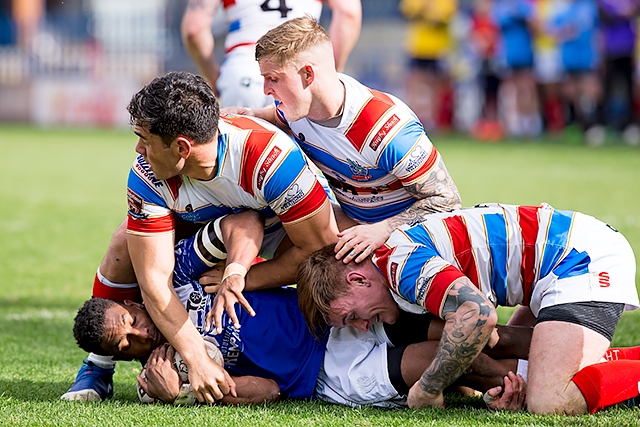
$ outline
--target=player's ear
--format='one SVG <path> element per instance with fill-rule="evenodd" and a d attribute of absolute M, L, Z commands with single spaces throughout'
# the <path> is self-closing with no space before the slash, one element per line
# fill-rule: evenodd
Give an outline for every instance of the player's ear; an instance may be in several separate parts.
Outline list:
<path fill-rule="evenodd" d="M 144 309 L 144 305 L 140 303 L 130 300 L 124 300 L 123 303 L 126 306 L 132 307 L 136 307 L 142 309 Z"/>
<path fill-rule="evenodd" d="M 192 149 L 192 141 L 187 138 L 182 136 L 178 136 L 174 141 L 179 155 L 184 159 L 188 157 Z"/>
<path fill-rule="evenodd" d="M 308 64 L 305 64 L 301 70 L 301 74 L 303 79 L 304 85 L 305 88 L 310 85 L 312 84 L 315 79 L 315 71 L 312 65 Z"/>
<path fill-rule="evenodd" d="M 347 282 L 353 287 L 358 286 L 370 286 L 370 283 L 367 277 L 363 273 L 358 270 L 352 270 L 347 273 L 346 278 Z"/>

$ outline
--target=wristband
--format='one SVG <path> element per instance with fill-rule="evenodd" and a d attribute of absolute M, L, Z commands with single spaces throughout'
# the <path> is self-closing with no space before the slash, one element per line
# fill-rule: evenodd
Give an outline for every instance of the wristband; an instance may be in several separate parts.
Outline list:
<path fill-rule="evenodd" d="M 233 262 L 226 266 L 223 275 L 222 283 L 223 282 L 230 276 L 235 275 L 239 275 L 243 277 L 244 278 L 245 277 L 247 273 L 247 269 L 242 265 L 239 263 Z"/>

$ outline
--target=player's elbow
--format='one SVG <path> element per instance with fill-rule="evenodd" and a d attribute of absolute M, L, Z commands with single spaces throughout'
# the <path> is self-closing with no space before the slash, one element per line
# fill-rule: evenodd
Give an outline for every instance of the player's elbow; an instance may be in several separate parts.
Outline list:
<path fill-rule="evenodd" d="M 180 30 L 182 39 L 184 44 L 190 46 L 195 45 L 205 32 L 211 32 L 210 28 L 205 21 L 201 19 L 193 14 L 185 14 L 182 20 Z"/>
<path fill-rule="evenodd" d="M 495 328 L 498 322 L 498 315 L 496 310 L 494 306 L 489 304 L 489 313 L 486 320 L 483 330 L 487 338 L 490 338 L 491 334 Z"/>
<path fill-rule="evenodd" d="M 360 27 L 362 19 L 362 8 L 360 0 L 336 0 L 328 2 L 334 17 L 339 17 L 343 21 L 349 22 L 355 26 Z"/>

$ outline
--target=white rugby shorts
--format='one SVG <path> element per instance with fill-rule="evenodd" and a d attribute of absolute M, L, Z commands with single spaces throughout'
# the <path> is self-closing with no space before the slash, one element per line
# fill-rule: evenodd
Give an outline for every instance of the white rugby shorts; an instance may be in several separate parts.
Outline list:
<path fill-rule="evenodd" d="M 258 62 L 254 59 L 254 45 L 237 47 L 227 54 L 220 68 L 220 74 L 216 85 L 220 95 L 220 103 L 221 107 L 229 107 L 233 106 L 251 108 L 262 108 L 273 104 L 273 97 L 264 95 L 263 86 L 264 79 L 260 73 Z"/>
<path fill-rule="evenodd" d="M 636 263 L 632 248 L 623 235 L 604 223 L 588 215 L 576 213 L 574 225 L 570 235 L 569 246 L 579 252 L 586 252 L 589 256 L 588 273 L 569 277 L 559 278 L 553 273 L 541 278 L 536 282 L 530 303 L 530 307 L 536 318 L 540 309 L 551 306 L 568 303 L 592 301 L 620 303 L 625 303 L 625 311 L 634 310 L 640 306 L 637 290 L 635 285 Z"/>
<path fill-rule="evenodd" d="M 387 364 L 387 340 L 381 323 L 376 323 L 370 331 L 362 332 L 352 327 L 332 328 L 326 348 L 324 360 L 319 373 L 314 396 L 316 399 L 332 403 L 353 406 L 371 405 L 382 407 L 406 407 L 406 396 L 399 395 L 391 383 L 389 376 Z"/>

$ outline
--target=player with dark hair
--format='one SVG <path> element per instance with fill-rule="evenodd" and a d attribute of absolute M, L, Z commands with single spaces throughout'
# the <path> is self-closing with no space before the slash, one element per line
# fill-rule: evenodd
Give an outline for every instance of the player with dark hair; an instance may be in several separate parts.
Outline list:
<path fill-rule="evenodd" d="M 93 295 L 121 301 L 142 295 L 150 314 L 163 334 L 182 356 L 189 369 L 190 381 L 198 400 L 211 402 L 229 392 L 231 384 L 223 377 L 223 371 L 210 360 L 202 346 L 196 345 L 202 339 L 191 323 L 183 306 L 172 291 L 171 280 L 174 262 L 174 235 L 177 221 L 202 224 L 226 214 L 252 208 L 265 216 L 265 236 L 261 243 L 260 256 L 268 260 L 250 269 L 250 264 L 231 263 L 226 268 L 221 281 L 244 287 L 245 282 L 256 288 L 288 285 L 294 282 L 298 263 L 315 250 L 337 240 L 338 231 L 331 204 L 323 187 L 307 164 L 307 159 L 292 139 L 275 126 L 251 117 L 218 117 L 218 104 L 212 89 L 203 78 L 186 72 L 172 72 L 155 79 L 133 96 L 128 108 L 138 141 L 136 151 L 140 154 L 133 164 L 128 181 L 128 219 L 116 231 L 95 279 Z M 69 400 L 100 400 L 110 396 L 113 362 L 91 356 L 81 369 L 74 385 L 62 398 Z M 101 368 L 89 364 L 104 363 Z M 245 304 L 240 294 L 237 300 Z"/>
<path fill-rule="evenodd" d="M 300 307 L 310 327 L 317 328 L 327 324 L 336 327 L 352 326 L 366 331 L 373 322 L 394 323 L 400 310 L 428 312 L 443 318 L 445 325 L 436 356 L 409 393 L 407 402 L 410 407 L 443 406 L 442 392 L 466 370 L 484 347 L 497 321 L 495 306 L 527 306 L 535 320 L 528 361 L 527 406 L 530 412 L 538 414 L 564 413 L 579 414 L 590 413 L 637 396 L 640 379 L 640 362 L 636 354 L 635 360 L 614 360 L 610 363 L 601 363 L 623 311 L 636 309 L 639 305 L 635 281 L 635 258 L 629 243 L 618 231 L 590 216 L 575 212 L 555 210 L 548 205 L 524 206 L 489 204 L 447 213 L 433 214 L 417 225 L 399 227 L 370 260 L 346 265 L 336 260 L 331 245 L 317 252 L 300 265 L 297 281 Z"/>

